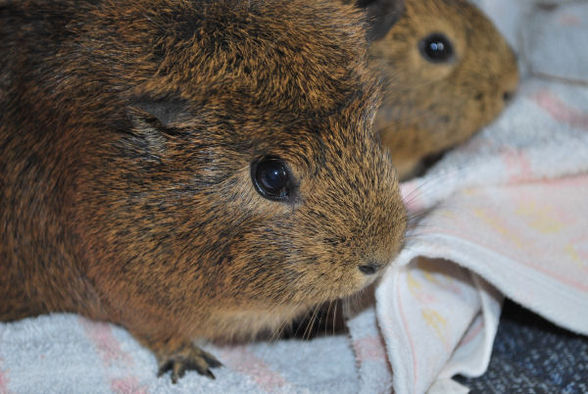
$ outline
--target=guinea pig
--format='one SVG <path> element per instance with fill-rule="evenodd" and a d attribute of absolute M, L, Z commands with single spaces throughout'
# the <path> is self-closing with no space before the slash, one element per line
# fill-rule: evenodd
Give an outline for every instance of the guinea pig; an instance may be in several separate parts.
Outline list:
<path fill-rule="evenodd" d="M 516 56 L 505 40 L 486 16 L 466 0 L 405 0 L 401 15 L 397 10 L 391 10 L 395 23 L 390 27 L 384 22 L 386 34 L 382 37 L 374 37 L 369 49 L 369 63 L 382 75 L 384 82 L 384 96 L 382 105 L 376 116 L 375 129 L 380 135 L 383 143 L 392 153 L 392 158 L 402 180 L 414 175 L 419 172 L 425 159 L 464 141 L 497 117 L 514 93 L 519 81 L 519 75 Z M 382 23 L 376 20 L 376 27 Z"/>
<path fill-rule="evenodd" d="M 214 356 L 194 346 L 196 340 L 246 340 L 265 330 L 273 330 L 320 303 L 355 293 L 372 282 L 402 246 L 406 222 L 395 169 L 372 129 L 379 96 L 378 84 L 367 65 L 364 15 L 359 10 L 327 0 L 258 1 L 252 0 L 5 0 L 0 2 L 0 287 L 0 320 L 7 321 L 53 312 L 71 312 L 121 325 L 157 356 L 160 375 L 170 370 L 173 383 L 190 368 L 213 378 L 211 368 L 221 365 Z"/>

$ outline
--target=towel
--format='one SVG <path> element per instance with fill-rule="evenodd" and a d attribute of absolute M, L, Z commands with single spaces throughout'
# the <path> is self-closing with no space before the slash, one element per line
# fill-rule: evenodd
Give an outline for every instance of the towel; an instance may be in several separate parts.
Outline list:
<path fill-rule="evenodd" d="M 154 356 L 121 327 L 68 314 L 55 314 L 0 324 L 0 393 L 62 392 L 107 393 L 381 393 L 464 392 L 468 390 L 451 380 L 452 375 L 478 376 L 486 370 L 504 295 L 561 326 L 578 333 L 588 334 L 588 100 L 588 68 L 584 49 L 588 34 L 588 3 L 561 1 L 559 7 L 538 7 L 533 0 L 480 0 L 476 2 L 491 16 L 518 52 L 525 75 L 519 94 L 496 123 L 442 159 L 425 177 L 401 185 L 410 215 L 418 219 L 408 232 L 406 247 L 385 273 L 375 292 L 375 308 L 372 303 L 349 314 L 349 334 L 322 336 L 308 341 L 291 339 L 222 347 L 207 344 L 203 347 L 224 362 L 224 367 L 215 369 L 216 381 L 190 371 L 174 386 L 168 376 L 156 378 L 157 364 Z"/>
<path fill-rule="evenodd" d="M 96 322 L 71 314 L 53 314 L 0 325 L 0 393 L 222 393 L 275 392 L 284 393 L 325 392 L 354 393 L 358 392 L 358 379 L 354 364 L 354 355 L 345 336 L 327 336 L 310 341 L 294 340 L 282 340 L 274 343 L 263 342 L 240 346 L 221 347 L 208 345 L 205 349 L 213 353 L 224 363 L 224 367 L 215 369 L 216 380 L 202 376 L 195 372 L 188 372 L 175 386 L 168 375 L 156 377 L 157 363 L 151 352 L 137 343 L 135 339 L 124 329 L 111 324 Z"/>

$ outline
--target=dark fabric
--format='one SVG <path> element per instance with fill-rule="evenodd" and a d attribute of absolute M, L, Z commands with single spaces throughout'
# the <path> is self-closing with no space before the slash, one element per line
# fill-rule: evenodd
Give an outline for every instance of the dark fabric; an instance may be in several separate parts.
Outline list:
<path fill-rule="evenodd" d="M 557 327 L 529 311 L 507 301 L 504 307 L 488 371 L 482 377 L 471 379 L 460 377 L 455 378 L 461 383 L 470 388 L 472 393 L 588 393 L 588 337 L 577 335 Z"/>

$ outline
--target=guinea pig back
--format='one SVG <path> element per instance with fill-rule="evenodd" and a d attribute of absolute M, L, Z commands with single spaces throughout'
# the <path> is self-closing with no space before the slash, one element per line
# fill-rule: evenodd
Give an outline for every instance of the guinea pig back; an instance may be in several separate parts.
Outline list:
<path fill-rule="evenodd" d="M 220 365 L 215 358 L 192 344 L 197 339 L 219 340 L 250 339 L 262 330 L 273 330 L 317 304 L 354 293 L 369 284 L 400 249 L 405 228 L 405 215 L 393 166 L 371 130 L 378 99 L 378 88 L 365 64 L 365 31 L 361 14 L 351 6 L 341 6 L 330 1 L 66 0 L 0 1 L 0 287 L 0 319 L 7 321 L 49 312 L 72 312 L 122 325 L 157 356 L 161 373 L 171 369 L 174 382 L 189 368 L 211 376 L 210 368 Z"/>

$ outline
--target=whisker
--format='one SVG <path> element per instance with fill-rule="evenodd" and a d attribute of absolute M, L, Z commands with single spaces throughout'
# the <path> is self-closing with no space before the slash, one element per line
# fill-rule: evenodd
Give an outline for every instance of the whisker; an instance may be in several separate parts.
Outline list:
<path fill-rule="evenodd" d="M 447 173 L 439 174 L 439 176 L 431 177 L 425 177 L 413 182 L 418 182 L 417 184 L 410 192 L 403 196 L 404 202 L 409 205 L 414 202 L 417 198 L 421 199 L 428 196 L 434 192 L 436 192 L 439 187 L 443 185 L 443 182 L 448 180 L 451 177 L 456 176 L 450 171 Z"/>
<path fill-rule="evenodd" d="M 339 299 L 334 301 L 334 309 L 332 323 L 332 335 L 335 335 L 336 328 L 335 324 L 336 325 L 337 312 L 338 304 L 342 301 L 340 300 Z"/>
<path fill-rule="evenodd" d="M 291 323 L 290 321 L 286 319 L 280 325 L 272 334 L 270 338 L 270 342 L 274 342 L 281 338 L 282 337 L 285 330 Z"/>
<path fill-rule="evenodd" d="M 303 339 L 306 340 L 310 339 L 311 333 L 312 335 L 312 330 L 314 326 L 314 324 L 318 311 L 322 304 L 318 304 L 320 305 L 315 306 L 311 315 L 310 320 L 307 324 L 303 335 Z"/>
<path fill-rule="evenodd" d="M 309 312 L 306 312 L 304 316 L 299 318 L 303 320 L 301 320 L 297 321 L 296 328 L 295 333 L 294 331 L 293 337 L 299 338 L 298 337 L 299 331 L 303 324 L 302 323 L 308 318 L 309 314 Z M 309 323 L 307 323 L 306 328 L 308 324 Z"/>
<path fill-rule="evenodd" d="M 407 220 L 408 228 L 418 223 L 430 213 L 430 210 L 421 210 L 423 211 L 418 211 L 409 213 L 407 216 Z"/>
<path fill-rule="evenodd" d="M 324 334 L 326 337 L 327 333 L 328 327 L 326 322 L 329 320 L 329 317 L 334 300 L 330 300 L 328 303 L 327 312 L 326 311 L 325 321 Z M 333 319 L 333 324 L 334 322 L 334 317 Z"/>

